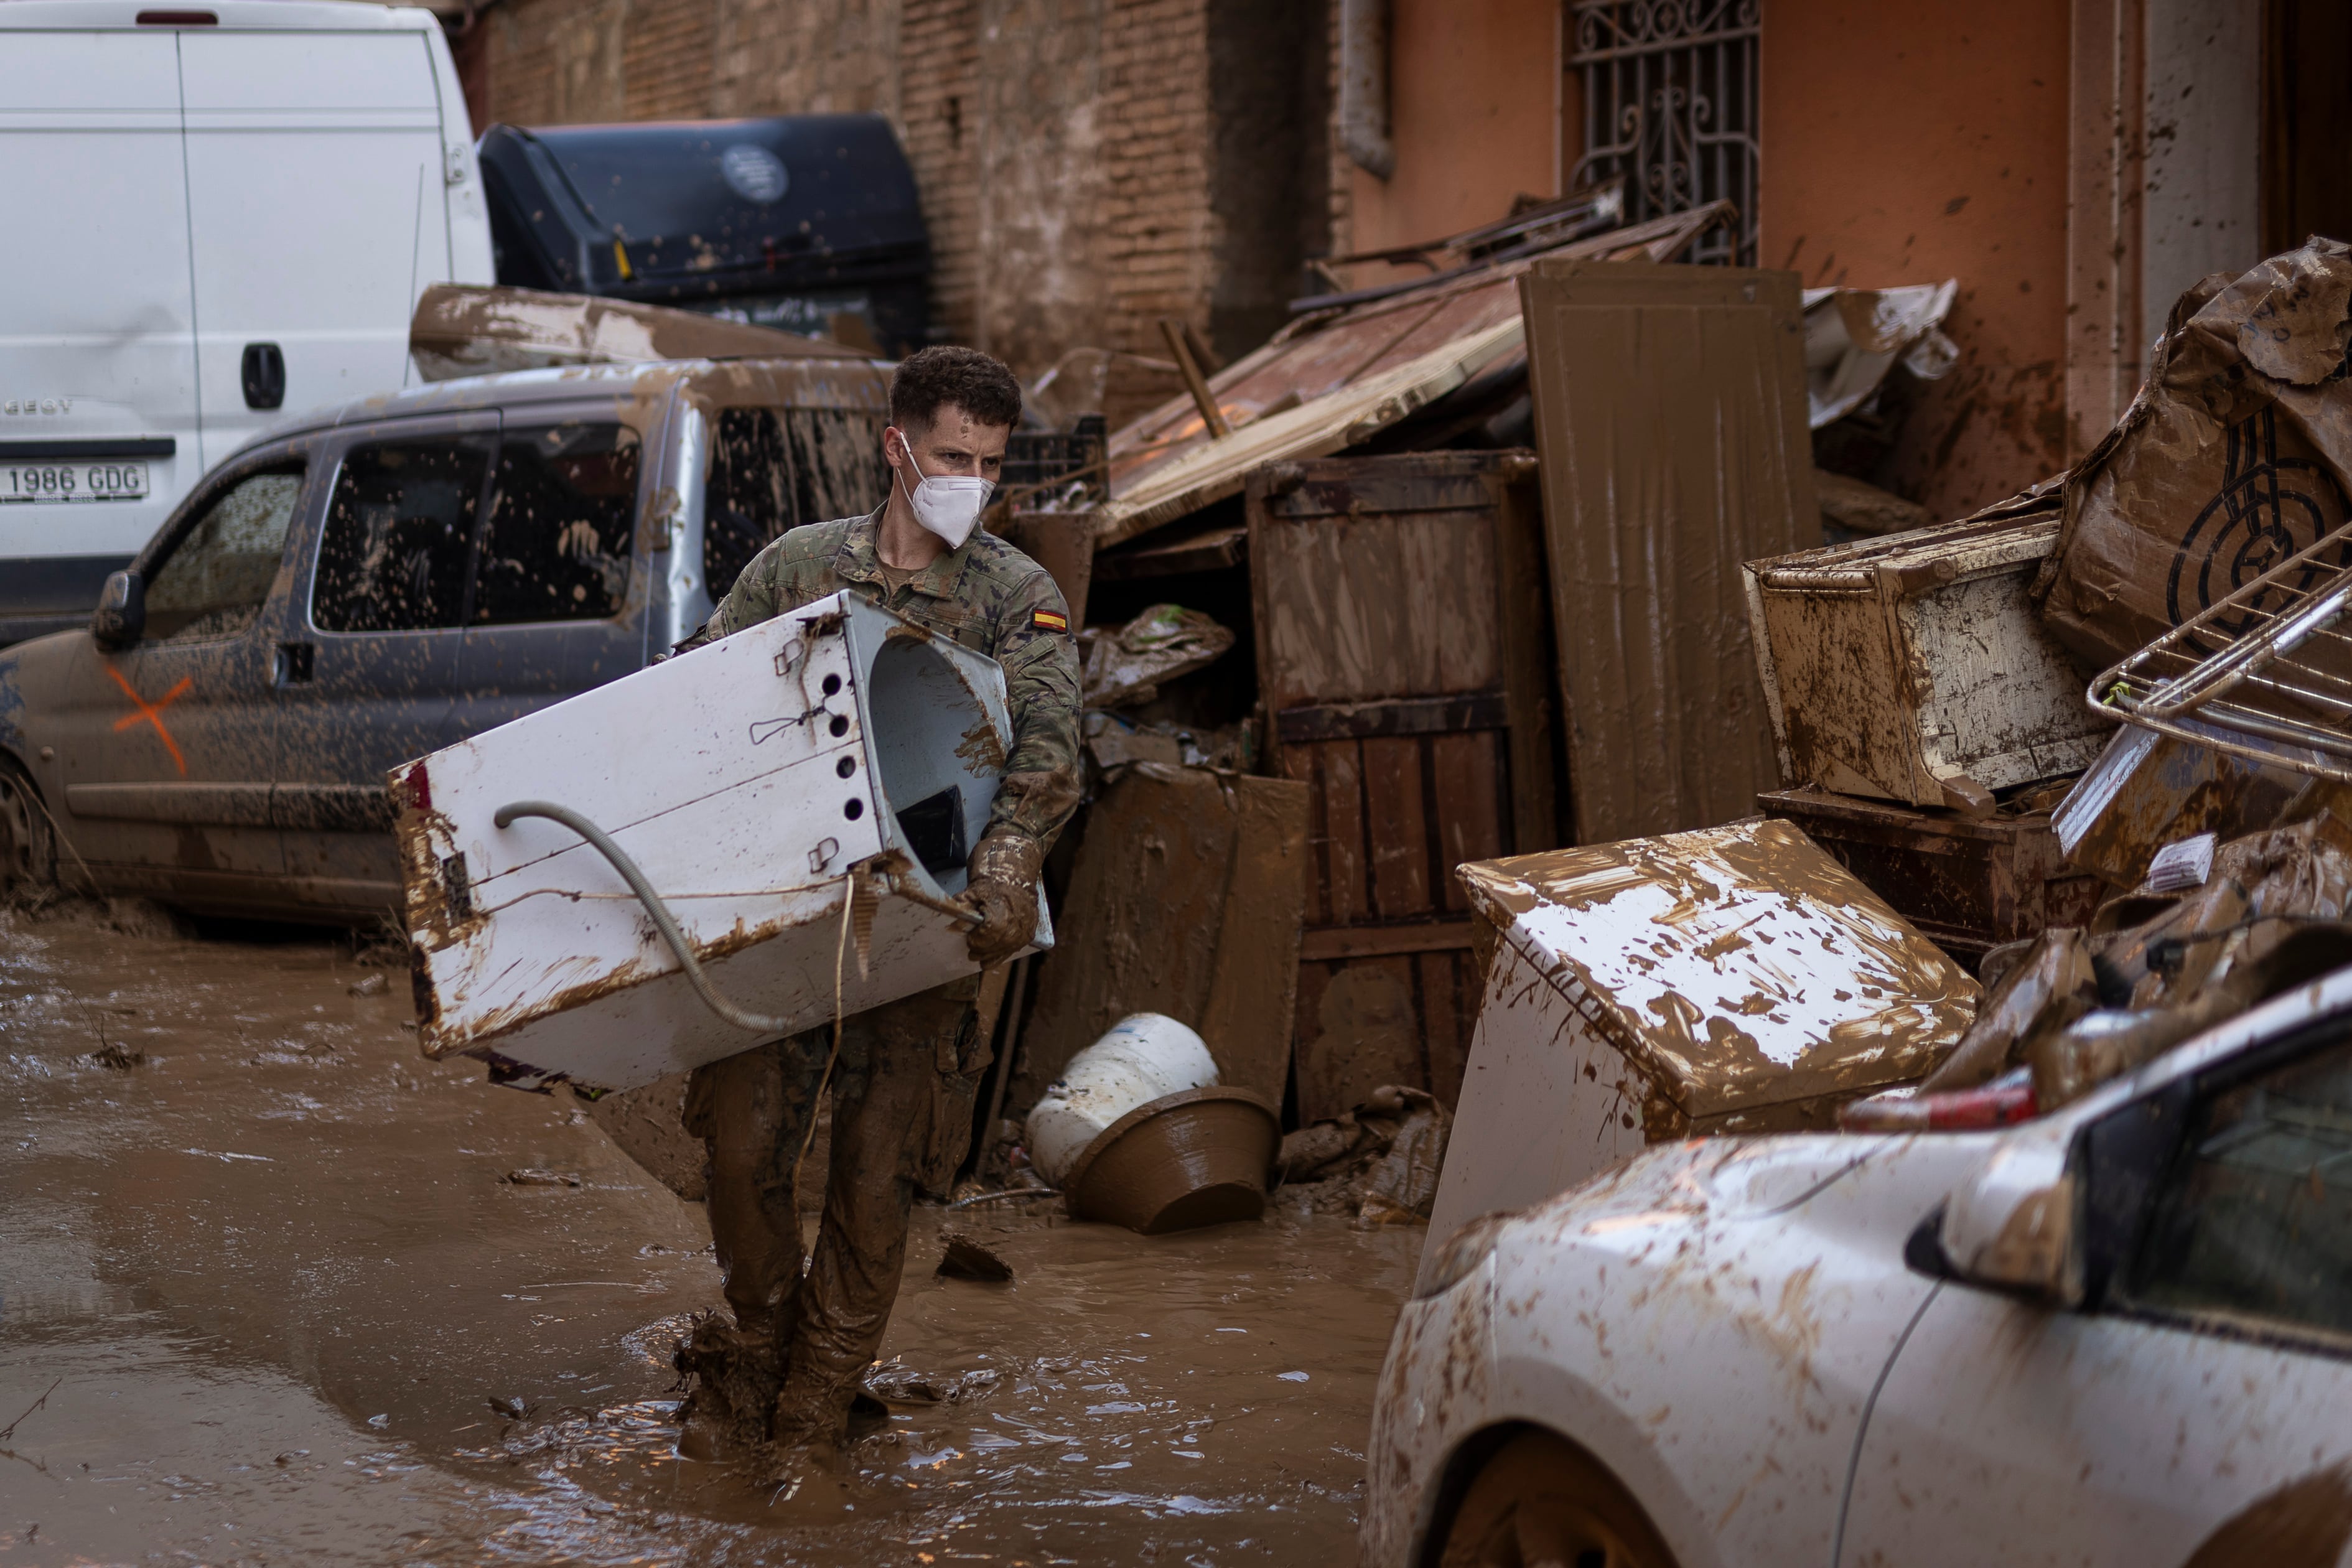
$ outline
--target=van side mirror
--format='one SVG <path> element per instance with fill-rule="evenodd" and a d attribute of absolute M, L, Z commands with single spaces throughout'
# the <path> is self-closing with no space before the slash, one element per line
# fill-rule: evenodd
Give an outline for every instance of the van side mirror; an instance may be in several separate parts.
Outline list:
<path fill-rule="evenodd" d="M 145 622 L 142 574 L 128 569 L 111 573 L 105 582 L 90 624 L 91 636 L 103 648 L 115 649 L 136 644 L 143 635 Z"/>

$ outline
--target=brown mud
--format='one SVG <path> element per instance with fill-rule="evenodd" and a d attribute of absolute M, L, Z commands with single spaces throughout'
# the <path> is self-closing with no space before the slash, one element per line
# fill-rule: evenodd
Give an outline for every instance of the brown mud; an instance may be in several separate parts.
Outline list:
<path fill-rule="evenodd" d="M 85 910 L 0 921 L 0 1423 L 29 1410 L 0 1445 L 0 1557 L 11 1562 L 788 1563 L 1300 1561 L 1350 1550 L 1374 1376 L 1423 1237 L 1420 1229 L 1361 1232 L 1279 1194 L 1265 1221 L 1156 1238 L 1053 1218 L 918 1208 L 902 1296 L 883 1354 L 905 1391 L 886 1430 L 854 1444 L 839 1483 L 780 1500 L 738 1468 L 679 1458 L 671 1351 L 684 1328 L 720 1301 L 702 1216 L 623 1157 L 570 1099 L 491 1088 L 475 1067 L 419 1057 L 404 984 L 351 993 L 374 973 L 330 937 L 125 931 Z M 943 1218 L 1011 1267 L 1007 1284 L 937 1278 Z M 518 1170 L 578 1174 L 580 1187 L 510 1182 Z"/>

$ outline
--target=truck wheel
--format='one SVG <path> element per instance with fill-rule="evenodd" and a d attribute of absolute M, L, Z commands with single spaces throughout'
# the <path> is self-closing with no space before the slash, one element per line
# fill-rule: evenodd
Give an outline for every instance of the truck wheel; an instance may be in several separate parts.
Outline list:
<path fill-rule="evenodd" d="M 1603 1468 L 1570 1443 L 1549 1432 L 1528 1432 L 1511 1439 L 1476 1475 L 1446 1531 L 1440 1568 L 1674 1568 L 1674 1560 L 1642 1508 Z"/>
<path fill-rule="evenodd" d="M 0 895 L 49 887 L 55 878 L 55 845 L 49 821 L 29 777 L 14 762 L 0 756 Z"/>

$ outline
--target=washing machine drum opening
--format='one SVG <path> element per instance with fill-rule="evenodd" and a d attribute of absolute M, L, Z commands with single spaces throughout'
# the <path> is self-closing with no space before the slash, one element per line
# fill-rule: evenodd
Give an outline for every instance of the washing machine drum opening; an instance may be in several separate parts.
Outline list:
<path fill-rule="evenodd" d="M 986 710 L 947 658 L 916 637 L 894 637 L 876 655 L 868 679 L 867 693 L 879 786 L 904 847 L 947 894 L 961 892 L 967 879 L 966 860 L 984 824 L 1001 776 L 1003 747 Z"/>

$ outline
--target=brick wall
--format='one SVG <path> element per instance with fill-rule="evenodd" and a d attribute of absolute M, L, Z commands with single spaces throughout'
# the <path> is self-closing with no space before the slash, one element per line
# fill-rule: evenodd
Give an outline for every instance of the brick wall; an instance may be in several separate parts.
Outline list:
<path fill-rule="evenodd" d="M 622 77 L 623 119 L 633 121 L 696 118 L 709 114 L 717 16 L 712 0 L 625 0 L 627 7 L 623 23 Z"/>
<path fill-rule="evenodd" d="M 1165 354 L 1157 322 L 1162 317 L 1179 317 L 1205 331 L 1209 324 L 1209 264 L 1217 232 L 1209 202 L 1213 146 L 1208 99 L 1205 0 L 1118 0 L 1104 58 L 1105 195 L 1102 217 L 1111 304 L 1108 346 L 1137 353 Z"/>

